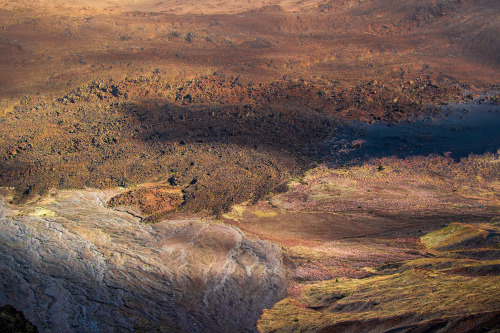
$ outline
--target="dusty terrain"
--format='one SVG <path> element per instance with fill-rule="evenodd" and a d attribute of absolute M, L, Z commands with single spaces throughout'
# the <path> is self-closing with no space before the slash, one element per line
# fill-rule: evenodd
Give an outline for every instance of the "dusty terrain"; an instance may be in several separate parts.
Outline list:
<path fill-rule="evenodd" d="M 208 2 L 183 2 L 183 8 L 197 5 L 203 7 L 199 14 L 175 15 L 168 12 L 176 6 L 170 1 L 157 2 L 158 8 L 151 8 L 152 1 L 84 1 L 1 1 L 2 31 L 1 96 L 19 98 L 27 94 L 59 92 L 65 94 L 68 89 L 98 79 L 121 81 L 125 77 L 149 76 L 155 71 L 170 79 L 187 79 L 217 72 L 240 77 L 244 82 L 261 83 L 283 78 L 336 81 L 342 84 L 375 80 L 388 85 L 393 78 L 431 77 L 435 79 L 456 80 L 470 84 L 497 84 L 499 59 L 498 1 L 460 1 L 444 0 L 429 2 L 409 0 L 389 4 L 384 0 L 356 1 L 323 1 L 310 8 L 311 1 L 300 2 L 305 8 L 290 8 L 285 1 L 251 2 L 238 9 L 242 1 L 221 2 L 217 13 L 210 14 Z"/>
<path fill-rule="evenodd" d="M 498 176 L 500 172 L 498 155 L 482 158 L 473 158 L 458 163 L 445 157 L 374 160 L 361 166 L 336 169 L 321 168 L 309 171 L 301 180 L 291 183 L 289 191 L 272 197 L 255 205 L 240 205 L 224 216 L 225 222 L 239 227 L 243 231 L 257 235 L 261 238 L 279 242 L 285 247 L 296 283 L 345 277 L 361 277 L 369 275 L 367 268 L 426 255 L 418 239 L 427 232 L 438 229 L 453 222 L 475 223 L 486 222 L 498 217 L 500 202 Z M 300 287 L 292 283 L 291 288 Z"/>
<path fill-rule="evenodd" d="M 434 105 L 464 99 L 464 89 L 496 89 L 499 63 L 497 2 L 442 1 L 427 3 L 409 0 L 390 6 L 380 0 L 360 2 L 301 2 L 299 6 L 290 1 L 243 5 L 239 2 L 221 3 L 212 8 L 209 2 L 188 2 L 179 13 L 174 2 L 60 2 L 54 1 L 2 2 L 2 53 L 0 64 L 0 91 L 3 116 L 1 126 L 1 185 L 16 187 L 16 203 L 44 193 L 52 187 L 69 188 L 128 186 L 171 179 L 184 188 L 186 201 L 181 208 L 190 211 L 208 210 L 217 213 L 228 209 L 230 205 L 250 199 L 256 200 L 322 159 L 315 146 L 335 130 L 335 116 L 349 119 L 398 121 L 430 111 Z"/>
<path fill-rule="evenodd" d="M 442 115 L 446 104 L 465 102 L 499 104 L 500 76 L 500 3 L 494 0 L 314 1 L 277 0 L 247 1 L 52 0 L 0 1 L 0 292 L 1 320 L 25 332 L 36 328 L 41 332 L 133 331 L 138 332 L 331 331 L 440 330 L 498 329 L 498 217 L 500 212 L 499 153 L 473 156 L 458 162 L 447 156 L 408 156 L 371 160 L 360 158 L 346 166 L 332 157 L 344 149 L 355 151 L 363 140 L 343 133 L 349 121 L 395 124 L 427 115 Z M 431 315 L 417 291 L 427 288 L 435 294 L 427 306 L 442 304 L 442 311 Z M 440 246 L 448 232 L 459 234 L 452 248 Z M 465 301 L 469 310 L 458 311 L 458 304 Z M 466 233 L 478 236 L 462 243 Z M 405 310 L 420 307 L 419 315 Z M 337 297 L 340 289 L 350 296 Z"/>

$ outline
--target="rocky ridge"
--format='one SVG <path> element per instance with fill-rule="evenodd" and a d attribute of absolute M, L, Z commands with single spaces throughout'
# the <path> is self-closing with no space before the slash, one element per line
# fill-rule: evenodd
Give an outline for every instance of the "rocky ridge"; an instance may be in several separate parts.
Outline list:
<path fill-rule="evenodd" d="M 112 193 L 91 191 L 63 191 L 34 205 L 15 207 L 8 205 L 4 192 L 0 213 L 2 230 L 0 244 L 0 304 L 9 304 L 23 311 L 27 319 L 44 332 L 136 331 L 179 332 L 227 332 L 234 331 L 251 332 L 255 330 L 254 324 L 264 307 L 268 307 L 284 296 L 286 284 L 280 249 L 274 245 L 243 235 L 238 229 L 195 217 L 166 221 L 153 225 L 140 224 L 138 219 L 126 213 L 107 208 L 102 204 Z"/>

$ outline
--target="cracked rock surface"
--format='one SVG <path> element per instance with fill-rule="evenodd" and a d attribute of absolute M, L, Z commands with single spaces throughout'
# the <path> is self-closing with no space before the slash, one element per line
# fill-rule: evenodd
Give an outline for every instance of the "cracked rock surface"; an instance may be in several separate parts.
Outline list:
<path fill-rule="evenodd" d="M 150 225 L 142 224 L 132 215 L 105 207 L 103 203 L 117 191 L 62 191 L 34 204 L 15 207 L 8 205 L 8 194 L 0 197 L 0 307 L 8 303 L 20 310 L 42 332 L 110 332 L 114 331 L 197 332 L 255 332 L 255 323 L 264 308 L 269 307 L 284 296 L 286 286 L 281 251 L 277 246 L 246 236 L 238 229 L 197 217 L 186 217 Z"/>

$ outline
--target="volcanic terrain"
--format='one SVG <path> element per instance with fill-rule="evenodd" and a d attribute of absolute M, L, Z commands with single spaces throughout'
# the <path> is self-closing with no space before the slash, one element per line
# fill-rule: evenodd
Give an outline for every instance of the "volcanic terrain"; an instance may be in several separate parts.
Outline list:
<path fill-rule="evenodd" d="M 500 113 L 500 3 L 496 0 L 329 0 L 195 1 L 109 0 L 0 0 L 0 332 L 372 332 L 486 332 L 500 330 L 500 227 L 500 138 L 491 128 Z M 400 125 L 416 132 L 410 137 L 388 131 Z M 478 146 L 469 152 L 461 143 L 476 140 Z"/>

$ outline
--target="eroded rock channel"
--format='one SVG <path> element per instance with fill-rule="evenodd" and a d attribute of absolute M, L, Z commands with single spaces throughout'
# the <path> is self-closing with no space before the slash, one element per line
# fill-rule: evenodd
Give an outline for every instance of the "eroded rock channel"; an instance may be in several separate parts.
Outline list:
<path fill-rule="evenodd" d="M 238 229 L 196 217 L 176 220 L 149 225 L 141 224 L 134 216 L 102 206 L 102 202 L 109 198 L 110 192 L 83 191 L 65 191 L 34 205 L 27 205 L 17 210 L 6 205 L 6 197 L 2 196 L 0 218 L 2 231 L 0 244 L 0 302 L 23 310 L 26 317 L 42 332 L 126 332 L 130 331 L 167 332 L 255 332 L 255 324 L 264 307 L 269 307 L 283 297 L 286 286 L 280 248 L 270 243 L 243 235 Z"/>

